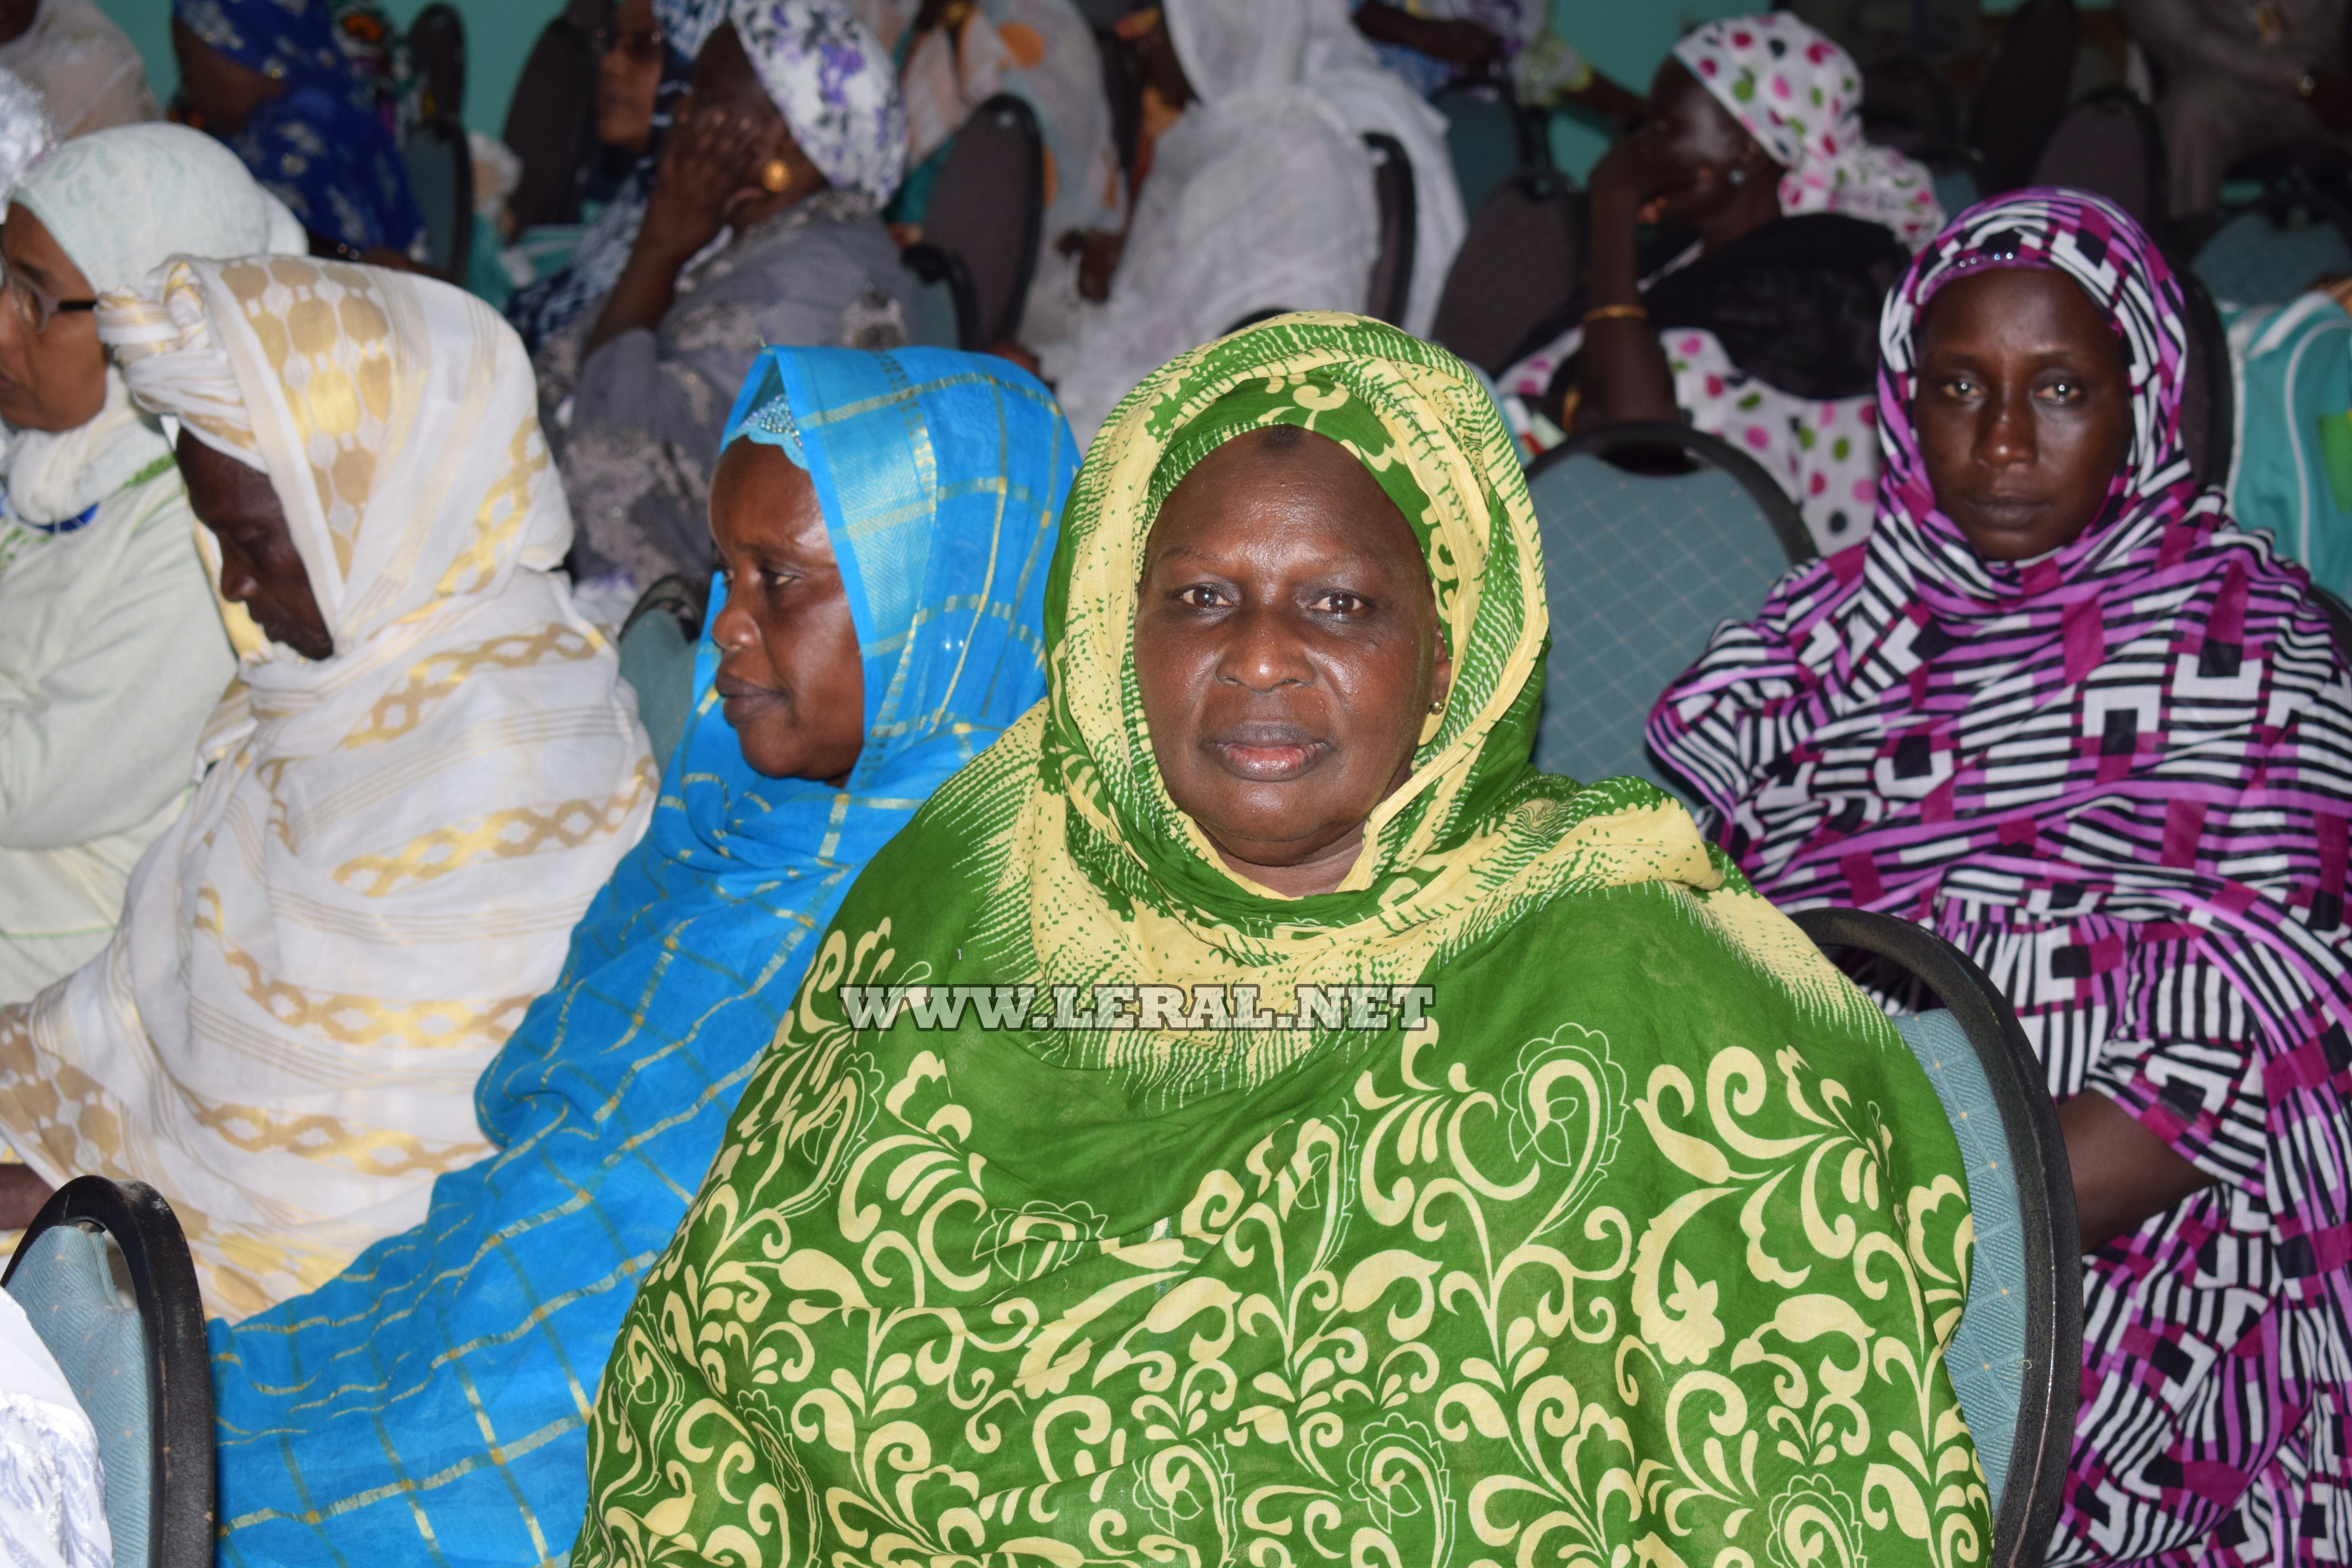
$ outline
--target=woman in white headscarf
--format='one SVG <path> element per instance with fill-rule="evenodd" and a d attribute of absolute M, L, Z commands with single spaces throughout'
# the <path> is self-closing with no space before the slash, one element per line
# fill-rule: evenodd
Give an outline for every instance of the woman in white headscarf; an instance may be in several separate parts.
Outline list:
<path fill-rule="evenodd" d="M 181 258 L 100 307 L 99 328 L 141 405 L 178 421 L 176 453 L 195 510 L 217 548 L 223 596 L 245 604 L 262 636 L 204 738 L 209 766 L 186 810 L 139 864 L 118 931 L 100 956 L 29 1005 L 0 1009 L 0 1133 L 47 1182 L 89 1173 L 154 1184 L 179 1214 L 214 1311 L 239 1315 L 322 1282 L 369 1242 L 422 1218 L 434 1176 L 488 1152 L 472 1109 L 474 1079 L 532 999 L 558 974 L 572 925 L 647 819 L 658 779 L 611 646 L 577 615 L 559 568 L 572 529 L 540 432 L 529 365 L 514 331 L 471 295 L 417 276 L 304 257 L 218 262 Z"/>
<path fill-rule="evenodd" d="M 41 92 L 62 136 L 68 139 L 108 128 L 160 120 L 162 114 L 146 79 L 142 57 L 126 34 L 91 0 L 12 0 L 0 9 L 0 34 L 16 28 L 0 46 L 0 66 L 16 74 Z"/>
<path fill-rule="evenodd" d="M 1358 135 L 1378 132 L 1392 136 L 1404 147 L 1413 174 L 1415 222 L 1413 264 L 1405 310 L 1396 324 L 1415 336 L 1428 336 L 1447 274 L 1466 230 L 1466 216 L 1447 141 L 1447 122 L 1349 21 L 1344 0 L 1309 0 L 1308 37 L 1302 61 L 1302 79 L 1329 103 Z"/>
<path fill-rule="evenodd" d="M 1176 68 L 1161 96 L 1189 106 L 1157 140 L 1106 300 L 1083 310 L 1070 341 L 1046 348 L 1043 366 L 1080 441 L 1088 442 L 1126 393 L 1166 361 L 1256 316 L 1291 310 L 1362 310 L 1377 251 L 1377 215 L 1370 155 L 1344 116 L 1300 78 L 1309 33 L 1309 0 L 1168 0 L 1163 15 Z"/>
<path fill-rule="evenodd" d="M 0 242 L 9 299 L 0 305 L 0 416 L 13 431 L 0 463 L 6 498 L 0 514 L 0 1004 L 25 1000 L 97 954 L 115 928 L 126 883 L 141 853 L 179 814 L 194 781 L 197 734 L 235 672 L 235 658 L 196 550 L 194 520 L 159 425 L 132 406 L 120 374 L 110 368 L 88 304 L 100 292 L 132 286 L 173 252 L 230 255 L 304 249 L 300 226 L 226 149 L 194 130 L 159 123 L 110 129 L 66 142 L 18 184 Z"/>

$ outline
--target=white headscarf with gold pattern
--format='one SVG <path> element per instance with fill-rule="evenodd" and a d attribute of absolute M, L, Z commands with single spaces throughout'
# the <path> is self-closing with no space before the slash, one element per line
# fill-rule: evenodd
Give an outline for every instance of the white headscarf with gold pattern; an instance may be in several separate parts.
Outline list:
<path fill-rule="evenodd" d="M 0 1133 L 50 1180 L 89 1172 L 151 1183 L 167 1194 L 188 1233 L 213 1311 L 236 1318 L 321 1282 L 368 1243 L 422 1218 L 433 1176 L 486 1153 L 470 1098 L 477 1075 L 562 963 L 571 927 L 646 820 L 658 779 L 611 647 L 575 613 L 558 566 L 572 530 L 538 425 L 531 370 L 514 333 L 480 301 L 437 281 L 341 263 L 268 257 L 223 262 L 175 258 L 134 295 L 109 296 L 99 322 L 142 403 L 246 452 L 270 479 L 336 649 L 317 662 L 274 646 L 248 659 L 207 741 L 217 755 L 183 820 L 156 841 L 132 879 L 122 921 L 104 954 L 25 1008 L 0 1010 Z"/>

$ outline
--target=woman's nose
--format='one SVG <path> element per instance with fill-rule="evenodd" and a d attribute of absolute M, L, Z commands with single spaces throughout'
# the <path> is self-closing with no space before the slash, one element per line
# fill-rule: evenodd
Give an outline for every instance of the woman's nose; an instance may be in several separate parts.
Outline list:
<path fill-rule="evenodd" d="M 1312 667 L 1305 656 L 1303 640 L 1295 623 L 1276 606 L 1246 607 L 1229 623 L 1230 633 L 1221 664 L 1220 676 L 1264 694 L 1286 685 L 1305 684 L 1312 679 Z"/>
<path fill-rule="evenodd" d="M 712 623 L 711 633 L 714 643 L 723 650 L 733 651 L 748 647 L 758 637 L 757 626 L 749 612 L 739 605 L 735 592 L 730 584 Z"/>
<path fill-rule="evenodd" d="M 2038 459 L 2038 437 L 2032 400 L 2029 393 L 2009 394 L 2003 392 L 1987 399 L 1980 419 L 1976 456 L 1979 461 L 1990 467 L 2032 466 Z"/>

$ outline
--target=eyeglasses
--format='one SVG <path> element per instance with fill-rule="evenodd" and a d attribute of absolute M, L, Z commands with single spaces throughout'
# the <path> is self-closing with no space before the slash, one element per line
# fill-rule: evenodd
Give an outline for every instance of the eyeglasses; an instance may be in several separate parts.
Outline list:
<path fill-rule="evenodd" d="M 22 321 L 32 329 L 37 335 L 43 334 L 54 318 L 60 313 L 90 312 L 98 307 L 96 299 L 58 300 L 19 272 L 8 271 L 0 284 Z"/>
<path fill-rule="evenodd" d="M 601 57 L 617 48 L 631 60 L 641 65 L 655 63 L 662 57 L 665 34 L 657 27 L 620 32 L 608 28 L 597 28 L 592 36 L 596 53 Z"/>

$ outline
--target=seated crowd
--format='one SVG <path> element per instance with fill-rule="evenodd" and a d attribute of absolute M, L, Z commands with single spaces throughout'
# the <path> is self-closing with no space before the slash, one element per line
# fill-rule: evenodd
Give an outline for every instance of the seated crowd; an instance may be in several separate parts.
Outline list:
<path fill-rule="evenodd" d="M 607 200 L 503 311 L 430 268 L 399 151 L 406 68 L 324 0 L 174 0 L 175 124 L 90 0 L 0 0 L 0 1226 L 23 1227 L 79 1176 L 152 1186 L 184 1231 L 209 1319 L 219 1561 L 770 1564 L 824 1561 L 1979 1564 L 1992 1558 L 2003 1470 L 1946 1362 L 1979 1260 L 1964 1142 L 1893 1021 L 1936 1000 L 1822 955 L 1790 912 L 1853 906 L 1917 922 L 1982 968 L 2047 1070 L 2083 1252 L 2083 1367 L 2049 1563 L 2327 1563 L 2352 1554 L 2352 672 L 2313 577 L 2193 474 L 2183 431 L 2190 306 L 2162 247 L 2102 197 L 2029 187 L 1944 213 L 1924 166 L 1864 139 L 1855 60 L 1790 12 L 1691 27 L 1636 98 L 1510 0 L 1169 0 L 1106 28 L 1144 84 L 1133 148 L 1107 106 L 1097 31 L 1068 0 L 620 0 L 604 37 L 594 122 Z M 1531 761 L 1549 669 L 1599 627 L 1551 623 L 1529 453 L 1626 421 L 1684 421 L 1755 456 L 1820 545 L 1655 699 L 1648 742 L 1677 787 L 1545 774 Z M 1502 79 L 1628 128 L 1591 175 L 1584 285 L 1497 378 L 1427 340 L 1467 218 L 1431 90 Z M 1047 228 L 1017 333 L 982 353 L 916 344 L 912 244 L 968 117 L 999 91 L 1033 105 L 1045 146 Z M 0 1557 L 111 1563 L 91 1434 L 23 1312 L 0 1290 Z M 1395 323 L 1365 313 L 1381 226 L 1370 133 L 1403 150 L 1418 197 Z M 676 609 L 689 627 L 669 694 L 622 658 Z"/>

